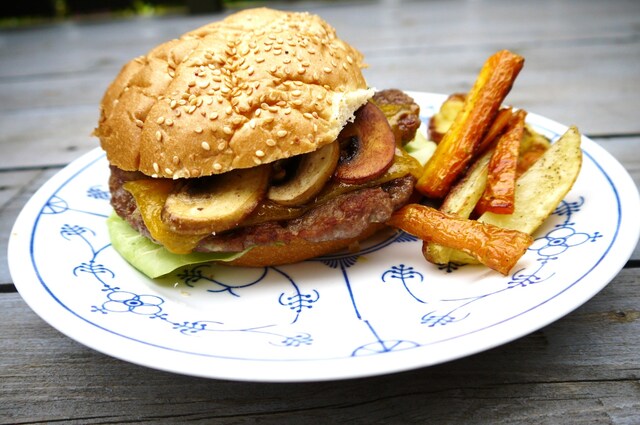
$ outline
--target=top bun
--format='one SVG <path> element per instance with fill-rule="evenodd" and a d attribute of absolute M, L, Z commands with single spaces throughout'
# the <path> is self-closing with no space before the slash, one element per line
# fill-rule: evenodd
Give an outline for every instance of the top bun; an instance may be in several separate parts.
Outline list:
<path fill-rule="evenodd" d="M 335 140 L 343 126 L 372 95 L 362 74 L 362 54 L 337 37 L 334 29 L 319 17 L 305 13 L 291 13 L 262 8 L 242 11 L 188 33 L 179 38 L 160 45 L 148 53 L 127 63 L 107 90 L 102 100 L 99 125 L 95 131 L 111 164 L 128 171 L 139 171 L 153 177 L 182 178 L 205 176 L 245 168 L 312 151 Z"/>

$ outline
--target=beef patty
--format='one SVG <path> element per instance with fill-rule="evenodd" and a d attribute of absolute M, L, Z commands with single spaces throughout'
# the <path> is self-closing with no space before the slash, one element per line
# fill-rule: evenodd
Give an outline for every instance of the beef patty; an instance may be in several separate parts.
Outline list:
<path fill-rule="evenodd" d="M 194 250 L 200 252 L 238 252 L 252 246 L 285 243 L 295 238 L 300 238 L 313 242 L 318 242 L 355 238 L 373 223 L 385 223 L 395 210 L 406 204 L 413 192 L 415 178 L 409 175 L 386 183 L 378 187 L 364 188 L 339 195 L 311 209 L 301 216 L 292 220 L 267 222 L 248 226 L 239 225 L 236 229 L 217 234 L 208 235 L 201 240 Z M 109 183 L 112 196 L 111 203 L 116 213 L 142 234 L 152 239 L 139 211 L 132 195 L 121 186 L 127 181 L 149 178 L 141 173 L 124 171 L 112 166 Z"/>

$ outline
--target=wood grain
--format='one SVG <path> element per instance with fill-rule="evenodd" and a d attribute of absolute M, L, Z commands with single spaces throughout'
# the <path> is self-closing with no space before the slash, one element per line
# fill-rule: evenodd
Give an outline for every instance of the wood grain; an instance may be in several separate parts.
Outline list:
<path fill-rule="evenodd" d="M 456 361 L 402 373 L 354 380 L 288 384 L 246 383 L 188 377 L 137 366 L 100 354 L 62 335 L 35 315 L 14 290 L 6 259 L 8 237 L 18 213 L 35 191 L 63 166 L 99 144 L 90 134 L 96 122 L 101 94 L 125 62 L 160 43 L 224 15 L 75 20 L 12 30 L 0 30 L 0 321 L 0 424 L 29 423 L 272 423 L 317 423 L 558 424 L 639 424 L 640 418 L 640 250 L 637 246 L 628 264 L 603 291 L 572 313 L 539 331 L 500 347 Z M 443 93 L 468 90 L 485 58 L 499 49 L 511 49 L 527 59 L 507 102 L 566 124 L 575 124 L 622 163 L 639 187 L 640 181 L 640 72 L 640 2 L 633 0 L 542 0 L 534 2 L 422 1 L 274 2 L 273 7 L 309 10 L 322 16 L 337 28 L 338 34 L 362 50 L 370 67 L 364 71 L 371 86 Z"/>

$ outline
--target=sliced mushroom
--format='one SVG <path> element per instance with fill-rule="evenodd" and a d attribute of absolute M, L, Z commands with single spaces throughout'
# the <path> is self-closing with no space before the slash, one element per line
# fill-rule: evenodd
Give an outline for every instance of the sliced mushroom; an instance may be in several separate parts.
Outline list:
<path fill-rule="evenodd" d="M 394 134 L 383 112 L 373 103 L 368 103 L 356 112 L 354 122 L 347 124 L 339 135 L 338 140 L 342 146 L 341 157 L 335 173 L 336 179 L 349 184 L 359 184 L 381 176 L 392 165 L 396 146 Z"/>
<path fill-rule="evenodd" d="M 287 206 L 295 206 L 304 204 L 309 201 L 321 191 L 328 180 L 332 175 L 337 166 L 340 154 L 340 144 L 336 141 L 308 154 L 303 155 L 300 160 L 298 167 L 293 176 L 280 185 L 274 185 L 270 187 L 267 198 L 279 204 Z"/>
<path fill-rule="evenodd" d="M 268 185 L 270 170 L 269 166 L 260 166 L 248 169 L 241 169 L 209 177 L 188 180 L 186 184 L 173 191 L 167 198 L 162 213 L 162 219 L 174 232 L 184 234 L 203 234 L 219 232 L 232 229 L 254 210 L 264 197 Z"/>

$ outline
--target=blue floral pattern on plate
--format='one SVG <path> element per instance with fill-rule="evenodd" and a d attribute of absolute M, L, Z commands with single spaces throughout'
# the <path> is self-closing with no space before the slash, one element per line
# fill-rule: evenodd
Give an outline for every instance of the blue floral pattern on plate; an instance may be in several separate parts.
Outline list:
<path fill-rule="evenodd" d="M 510 276 L 503 276 L 479 266 L 450 265 L 439 267 L 426 263 L 421 254 L 421 240 L 398 231 L 386 231 L 362 245 L 358 253 L 345 252 L 313 259 L 300 264 L 256 269 L 242 269 L 206 264 L 185 267 L 154 281 L 145 278 L 125 263 L 110 246 L 104 222 L 110 212 L 106 158 L 97 150 L 87 155 L 34 198 L 30 216 L 23 219 L 28 232 L 28 265 L 46 299 L 85 325 L 128 347 L 125 354 L 118 352 L 119 357 L 160 368 L 151 358 L 142 360 L 131 351 L 136 347 L 182 360 L 169 370 L 206 376 L 261 380 L 300 380 L 369 375 L 431 364 L 474 352 L 534 330 L 541 314 L 557 318 L 571 309 L 554 307 L 567 291 L 575 291 L 607 256 L 619 236 L 623 209 L 618 189 L 595 156 L 585 149 L 585 168 L 603 189 L 595 195 L 588 190 L 592 182 L 578 183 L 536 235 L 535 242 Z M 562 127 L 540 118 L 535 127 L 553 140 L 559 136 Z M 416 98 L 424 105 L 423 113 L 433 110 L 443 97 L 417 94 Z M 188 364 L 200 364 L 233 366 L 229 372 L 202 370 Z M 117 349 L 97 341 L 88 344 L 108 353 Z M 253 370 L 250 377 L 242 369 L 269 362 L 270 368 Z M 606 221 L 593 221 L 592 214 L 606 214 L 611 218 Z M 57 321 L 41 308 L 37 311 L 53 323 Z M 376 359 L 373 368 L 362 358 Z M 34 285 L 22 294 L 28 300 Z M 328 363 L 330 368 L 305 367 Z M 474 340 L 473 349 L 460 348 Z"/>

